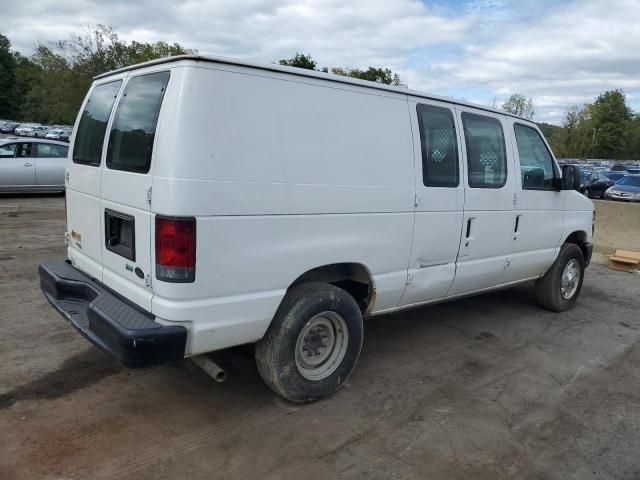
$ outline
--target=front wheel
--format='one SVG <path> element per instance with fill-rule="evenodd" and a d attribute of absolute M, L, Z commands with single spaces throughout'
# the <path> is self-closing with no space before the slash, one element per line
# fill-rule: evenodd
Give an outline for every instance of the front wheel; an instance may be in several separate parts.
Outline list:
<path fill-rule="evenodd" d="M 319 282 L 310 282 L 293 287 L 286 295 L 265 335 L 256 345 L 256 360 L 259 373 L 269 387 L 284 398 L 296 403 L 307 403 L 329 396 L 341 387 L 352 371 L 360 354 L 363 337 L 363 325 L 361 312 L 354 298 L 344 290 L 335 286 Z"/>
<path fill-rule="evenodd" d="M 577 245 L 569 243 L 565 243 L 562 247 L 557 259 L 544 276 L 537 280 L 536 285 L 536 297 L 538 304 L 547 309 L 558 312 L 569 310 L 573 307 L 580 293 L 583 281 L 585 268 L 585 261 L 582 251 Z"/>

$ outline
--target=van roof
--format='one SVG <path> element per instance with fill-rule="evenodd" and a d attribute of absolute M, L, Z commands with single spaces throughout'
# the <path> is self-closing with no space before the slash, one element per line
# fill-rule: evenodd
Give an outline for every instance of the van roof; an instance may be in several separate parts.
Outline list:
<path fill-rule="evenodd" d="M 354 85 L 380 90 L 419 97 L 461 105 L 509 116 L 533 123 L 530 119 L 497 109 L 447 97 L 413 90 L 403 87 L 394 86 L 317 71 L 274 64 L 261 63 L 225 57 L 193 55 L 178 55 L 153 60 L 129 66 L 108 72 L 94 77 L 94 79 L 101 79 L 115 74 L 161 64 L 183 61 L 208 62 L 222 64 L 245 66 L 268 71 L 273 71 Z"/>

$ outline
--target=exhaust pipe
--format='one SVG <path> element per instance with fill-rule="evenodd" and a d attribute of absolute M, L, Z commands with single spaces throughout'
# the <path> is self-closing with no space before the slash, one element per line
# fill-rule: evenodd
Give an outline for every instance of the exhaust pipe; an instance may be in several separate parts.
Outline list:
<path fill-rule="evenodd" d="M 206 373 L 212 378 L 216 381 L 220 383 L 225 381 L 227 376 L 226 371 L 219 366 L 206 355 L 198 355 L 191 357 L 191 360 Z"/>

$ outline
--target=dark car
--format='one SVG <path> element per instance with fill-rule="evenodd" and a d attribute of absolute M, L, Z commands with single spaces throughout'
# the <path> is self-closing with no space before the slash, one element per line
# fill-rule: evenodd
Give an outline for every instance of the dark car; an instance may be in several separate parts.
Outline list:
<path fill-rule="evenodd" d="M 623 164 L 615 164 L 609 169 L 613 172 L 626 172 L 627 170 L 627 166 Z"/>
<path fill-rule="evenodd" d="M 19 123 L 11 122 L 4 122 L 6 123 L 0 124 L 0 133 L 14 133 L 15 128 L 19 126 L 20 125 Z"/>
<path fill-rule="evenodd" d="M 615 182 L 619 180 L 624 177 L 627 173 L 626 172 L 614 171 L 607 171 L 609 172 L 605 172 L 605 174 L 609 179 L 614 181 Z"/>
<path fill-rule="evenodd" d="M 640 202 L 640 175 L 626 175 L 615 183 L 614 185 L 607 190 L 605 194 L 606 198 L 614 200 L 636 202 Z"/>
<path fill-rule="evenodd" d="M 610 187 L 615 184 L 615 181 L 611 179 L 602 171 L 592 171 L 584 185 L 584 189 L 583 193 L 590 198 L 605 198 L 605 191 Z"/>
<path fill-rule="evenodd" d="M 72 133 L 72 129 L 62 129 L 62 131 L 58 137 L 59 140 L 62 141 L 69 143 L 69 139 Z"/>

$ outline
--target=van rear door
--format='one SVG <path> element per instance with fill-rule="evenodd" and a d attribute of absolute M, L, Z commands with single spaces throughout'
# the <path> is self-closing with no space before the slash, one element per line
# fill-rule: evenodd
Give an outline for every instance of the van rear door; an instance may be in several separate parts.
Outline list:
<path fill-rule="evenodd" d="M 116 109 L 107 142 L 106 159 L 101 181 L 101 206 L 103 283 L 145 309 L 151 311 L 152 287 L 151 272 L 153 216 L 150 210 L 152 179 L 152 156 L 157 123 L 170 74 L 167 70 L 128 77 Z"/>
<path fill-rule="evenodd" d="M 69 237 L 68 257 L 75 266 L 92 277 L 102 281 L 102 235 L 100 195 L 102 168 L 101 166 L 108 123 L 117 97 L 123 83 L 123 78 L 111 79 L 93 85 L 88 95 L 75 129 L 75 134 L 71 140 L 72 150 L 66 166 L 66 188 L 67 230 Z"/>

